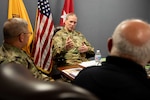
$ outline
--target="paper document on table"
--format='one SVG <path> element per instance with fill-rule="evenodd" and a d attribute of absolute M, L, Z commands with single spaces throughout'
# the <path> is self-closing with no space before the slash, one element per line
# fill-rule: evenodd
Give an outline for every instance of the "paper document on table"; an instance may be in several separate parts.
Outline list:
<path fill-rule="evenodd" d="M 94 61 L 96 60 L 93 60 L 89 61 L 83 62 L 78 65 L 80 65 L 84 67 L 97 66 L 101 66 L 101 63 L 98 63 Z M 101 58 L 101 62 L 102 62 L 106 61 L 106 58 Z"/>
<path fill-rule="evenodd" d="M 68 68 L 70 69 L 65 69 L 61 71 L 72 77 L 73 78 L 75 78 L 78 74 L 83 68 Z"/>
<path fill-rule="evenodd" d="M 100 66 L 102 64 L 100 63 L 95 62 L 95 60 L 92 60 L 90 61 L 83 62 L 78 65 L 80 65 L 84 67 L 96 66 Z"/>

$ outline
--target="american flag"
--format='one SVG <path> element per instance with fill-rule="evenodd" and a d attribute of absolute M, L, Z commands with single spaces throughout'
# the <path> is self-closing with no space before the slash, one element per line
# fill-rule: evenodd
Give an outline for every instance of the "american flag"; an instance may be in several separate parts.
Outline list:
<path fill-rule="evenodd" d="M 32 51 L 34 57 L 34 63 L 36 64 L 37 68 L 38 68 L 42 71 L 46 73 L 50 73 L 52 68 L 52 39 L 54 32 L 54 24 L 52 19 L 52 15 L 49 2 L 47 1 L 49 0 L 38 0 L 37 19 L 36 17 L 35 36 L 34 43 L 33 47 L 34 46 Z"/>

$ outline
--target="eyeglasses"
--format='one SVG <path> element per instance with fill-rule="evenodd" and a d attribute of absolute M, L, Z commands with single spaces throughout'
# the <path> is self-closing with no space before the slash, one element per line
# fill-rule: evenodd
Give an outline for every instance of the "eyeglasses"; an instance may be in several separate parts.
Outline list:
<path fill-rule="evenodd" d="M 28 35 L 30 35 L 28 36 L 32 35 L 32 32 L 27 32 L 29 33 L 23 33 Z"/>
<path fill-rule="evenodd" d="M 26 34 L 30 34 L 31 36 L 32 32 L 27 32 L 29 33 L 23 33 Z"/>

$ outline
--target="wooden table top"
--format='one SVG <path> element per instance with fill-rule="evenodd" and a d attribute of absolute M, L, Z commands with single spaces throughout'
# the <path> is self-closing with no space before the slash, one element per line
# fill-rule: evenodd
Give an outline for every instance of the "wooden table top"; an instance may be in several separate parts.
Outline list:
<path fill-rule="evenodd" d="M 85 68 L 83 66 L 79 65 L 69 65 L 67 66 L 62 66 L 58 67 L 58 70 L 67 78 L 72 81 L 74 78 L 73 76 L 62 71 L 66 69 L 77 68 Z"/>

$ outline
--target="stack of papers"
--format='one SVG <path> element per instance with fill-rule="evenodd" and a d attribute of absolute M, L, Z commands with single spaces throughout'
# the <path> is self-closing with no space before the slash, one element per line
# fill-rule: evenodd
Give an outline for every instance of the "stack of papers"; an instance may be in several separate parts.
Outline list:
<path fill-rule="evenodd" d="M 93 60 L 89 61 L 83 62 L 78 65 L 80 65 L 84 67 L 99 66 L 101 66 L 101 63 L 98 63 L 94 61 L 96 60 Z M 101 62 L 107 61 L 106 60 L 106 58 L 101 58 Z"/>
<path fill-rule="evenodd" d="M 92 60 L 90 61 L 83 62 L 78 65 L 80 65 L 84 67 L 96 66 L 100 66 L 102 64 L 100 63 L 95 62 L 95 60 Z"/>
<path fill-rule="evenodd" d="M 74 79 L 83 68 L 70 68 L 68 69 L 62 70 L 62 72 L 63 72 L 70 76 Z"/>

